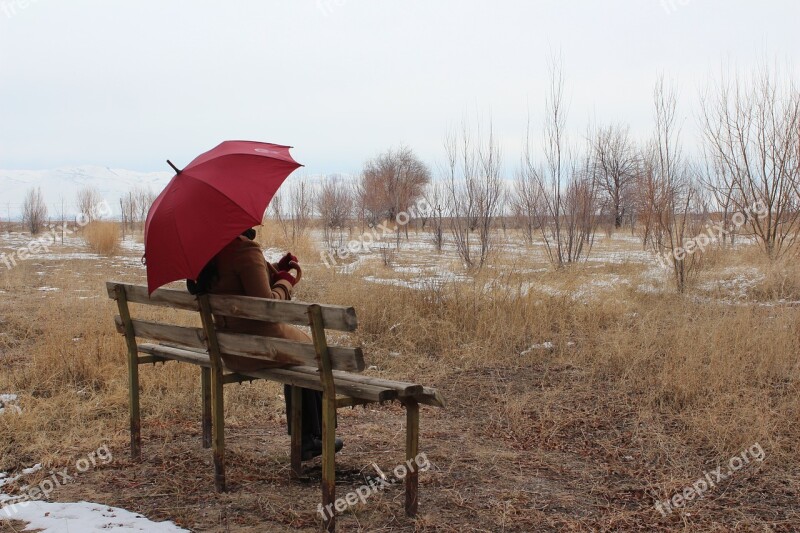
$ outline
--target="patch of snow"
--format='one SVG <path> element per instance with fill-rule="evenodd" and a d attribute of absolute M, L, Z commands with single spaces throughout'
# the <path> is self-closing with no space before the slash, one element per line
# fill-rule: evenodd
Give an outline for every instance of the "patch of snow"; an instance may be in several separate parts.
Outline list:
<path fill-rule="evenodd" d="M 28 523 L 23 531 L 40 531 L 44 533 L 85 532 L 90 531 L 168 533 L 180 533 L 189 531 L 178 527 L 172 522 L 153 522 L 138 514 L 122 509 L 96 503 L 83 502 L 73 503 L 63 503 L 39 501 L 22 501 L 19 496 L 10 495 L 0 491 L 0 510 L 0 521 L 11 519 Z M 41 470 L 42 464 L 37 464 L 32 467 L 23 469 L 19 474 L 12 476 L 6 473 L 0 472 L 0 488 Z M 2 395 L 3 398 L 9 398 L 14 395 Z"/>
<path fill-rule="evenodd" d="M 22 412 L 21 408 L 13 403 L 18 399 L 17 395 L 13 394 L 0 394 L 0 414 L 3 414 L 6 410 L 13 411 L 19 414 L 23 413 Z M 1 482 L 0 486 L 2 486 Z"/>
<path fill-rule="evenodd" d="M 41 533 L 87 532 L 91 531 L 124 532 L 163 533 L 189 532 L 170 522 L 153 522 L 138 514 L 119 508 L 88 502 L 64 503 L 32 501 L 16 505 L 9 518 L 29 523 L 23 531 L 41 531 Z"/>
<path fill-rule="evenodd" d="M 40 287 L 36 290 L 40 291 L 45 292 L 50 292 L 59 291 L 60 289 L 52 287 L 42 286 L 44 287 Z"/>
<path fill-rule="evenodd" d="M 533 344 L 525 350 L 519 353 L 522 355 L 527 355 L 531 353 L 536 350 L 555 350 L 555 344 L 550 341 L 546 341 L 538 344 Z M 572 341 L 568 341 L 566 345 L 569 346 L 573 346 L 576 344 Z"/>

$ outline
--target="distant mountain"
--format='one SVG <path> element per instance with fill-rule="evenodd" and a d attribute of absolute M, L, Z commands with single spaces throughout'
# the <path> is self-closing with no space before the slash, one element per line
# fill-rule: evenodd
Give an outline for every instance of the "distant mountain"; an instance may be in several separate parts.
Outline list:
<path fill-rule="evenodd" d="M 150 188 L 153 192 L 158 193 L 165 187 L 174 174 L 170 172 L 141 172 L 97 166 L 80 166 L 46 170 L 0 170 L 0 218 L 6 218 L 10 215 L 14 219 L 19 218 L 26 193 L 31 187 L 41 187 L 42 193 L 52 216 L 59 215 L 63 199 L 64 210 L 68 216 L 77 214 L 76 194 L 81 187 L 90 186 L 96 188 L 111 206 L 115 214 L 119 214 L 119 199 L 134 187 Z"/>

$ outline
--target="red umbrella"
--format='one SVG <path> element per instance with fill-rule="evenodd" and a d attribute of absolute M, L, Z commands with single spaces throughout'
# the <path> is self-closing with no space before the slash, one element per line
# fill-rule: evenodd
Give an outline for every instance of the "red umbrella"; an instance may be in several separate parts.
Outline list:
<path fill-rule="evenodd" d="M 145 225 L 145 254 L 149 293 L 167 283 L 182 279 L 195 280 L 208 261 L 244 230 L 260 224 L 267 206 L 288 175 L 301 166 L 290 155 L 288 146 L 246 141 L 227 141 L 199 156 L 181 171 L 174 167 L 177 173 L 150 208 Z"/>

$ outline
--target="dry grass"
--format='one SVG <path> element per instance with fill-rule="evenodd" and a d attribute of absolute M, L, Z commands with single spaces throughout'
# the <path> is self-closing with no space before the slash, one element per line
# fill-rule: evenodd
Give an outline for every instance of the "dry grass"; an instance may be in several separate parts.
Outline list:
<path fill-rule="evenodd" d="M 114 222 L 93 221 L 83 229 L 83 239 L 92 251 L 98 254 L 110 257 L 118 253 L 120 247 L 121 235 L 119 224 Z"/>
<path fill-rule="evenodd" d="M 402 492 L 395 488 L 340 518 L 343 531 L 419 531 L 750 530 L 790 531 L 798 529 L 800 406 L 800 309 L 775 300 L 795 297 L 798 271 L 790 262 L 769 268 L 746 250 L 716 254 L 706 265 L 698 290 L 685 296 L 636 290 L 649 273 L 638 263 L 589 263 L 554 272 L 538 259 L 499 253 L 492 267 L 466 283 L 449 283 L 422 290 L 372 283 L 313 264 L 313 242 L 293 244 L 306 268 L 306 281 L 298 286 L 298 300 L 355 305 L 362 324 L 355 340 L 364 345 L 371 374 L 421 382 L 440 388 L 450 404 L 446 410 L 423 409 L 422 448 L 436 467 L 422 477 L 421 516 L 415 523 L 402 515 Z M 184 364 L 142 368 L 145 462 L 133 465 L 126 457 L 128 439 L 124 347 L 110 320 L 115 308 L 103 293 L 106 278 L 143 281 L 142 269 L 85 261 L 64 264 L 26 264 L 0 275 L 0 392 L 19 393 L 23 415 L 0 415 L 0 471 L 14 471 L 38 462 L 61 466 L 108 441 L 115 455 L 115 463 L 56 493 L 58 499 L 96 499 L 201 531 L 314 531 L 318 485 L 293 482 L 288 477 L 288 449 L 280 387 L 266 382 L 226 389 L 231 493 L 213 495 L 209 452 L 200 447 L 198 371 Z M 339 431 L 348 443 L 338 462 L 340 495 L 363 483 L 358 473 L 372 462 L 389 468 L 402 462 L 403 418 L 399 406 L 340 412 Z M 748 466 L 681 512 L 662 517 L 653 507 L 757 441 L 766 452 L 766 461 Z M 763 271 L 763 279 L 748 286 L 743 301 L 722 297 L 716 284 L 741 265 Z M 596 297 L 575 297 L 603 277 L 618 280 Z M 31 281 L 42 267 L 56 292 L 39 292 Z M 364 273 L 389 277 L 397 274 L 376 259 Z M 267 229 L 261 237 L 269 247 L 290 248 Z M 604 254 L 634 246 L 614 241 L 597 249 Z M 318 464 L 312 462 L 311 481 L 318 479 Z M 154 318 L 164 311 L 136 310 Z"/>

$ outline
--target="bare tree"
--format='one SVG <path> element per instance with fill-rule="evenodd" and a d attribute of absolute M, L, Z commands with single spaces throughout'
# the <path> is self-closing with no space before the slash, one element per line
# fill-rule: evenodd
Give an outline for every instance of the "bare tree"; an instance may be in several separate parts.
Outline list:
<path fill-rule="evenodd" d="M 444 243 L 444 214 L 447 210 L 447 195 L 443 184 L 439 182 L 429 184 L 424 194 L 425 200 L 430 208 L 428 216 L 430 220 L 431 241 L 438 252 L 442 251 Z"/>
<path fill-rule="evenodd" d="M 629 189 L 636 175 L 638 164 L 636 151 L 629 134 L 629 128 L 621 125 L 611 125 L 598 129 L 591 141 L 592 156 L 594 160 L 595 177 L 600 188 L 606 197 L 616 230 L 621 228 L 624 219 L 630 207 L 627 202 L 629 198 Z"/>
<path fill-rule="evenodd" d="M 85 186 L 78 190 L 76 197 L 76 201 L 78 209 L 82 217 L 87 223 L 96 220 L 97 207 L 103 199 L 96 188 L 89 186 Z"/>
<path fill-rule="evenodd" d="M 492 227 L 501 207 L 500 203 L 504 192 L 500 172 L 500 150 L 495 140 L 491 124 L 485 144 L 474 144 L 469 128 L 464 122 L 460 136 L 452 133 L 446 138 L 445 145 L 447 157 L 447 174 L 446 185 L 448 198 L 450 229 L 458 252 L 467 267 L 483 268 L 493 245 Z M 473 236 L 479 241 L 473 244 Z"/>
<path fill-rule="evenodd" d="M 401 212 L 409 213 L 412 205 L 421 198 L 425 187 L 430 181 L 430 172 L 426 165 L 407 147 L 401 147 L 396 150 L 389 150 L 367 162 L 362 172 L 358 192 L 358 202 L 369 223 L 374 225 L 386 219 L 394 221 Z M 406 237 L 408 237 L 408 224 L 397 224 L 397 246 L 399 242 L 401 225 L 404 226 Z"/>
<path fill-rule="evenodd" d="M 730 201 L 735 211 L 745 216 L 747 225 L 768 257 L 775 260 L 794 248 L 800 224 L 800 208 L 798 204 L 800 189 L 800 94 L 792 81 L 782 81 L 778 70 L 772 71 L 765 65 L 755 72 L 748 82 L 737 76 L 733 81 L 724 75 L 720 81 L 706 91 L 702 99 L 702 119 L 707 150 L 714 162 L 723 191 L 730 189 Z M 764 216 L 750 216 L 753 210 L 762 211 Z"/>
<path fill-rule="evenodd" d="M 546 155 L 546 163 L 542 169 L 533 162 L 529 125 L 521 171 L 523 178 L 537 185 L 542 207 L 537 213 L 539 227 L 550 262 L 557 267 L 585 259 L 591 251 L 599 219 L 598 214 L 596 181 L 591 157 L 571 158 L 566 135 L 566 113 L 564 101 L 564 74 L 559 60 L 551 62 L 550 91 L 546 104 L 544 151 Z"/>
<path fill-rule="evenodd" d="M 28 189 L 23 204 L 23 222 L 33 236 L 38 234 L 44 226 L 48 216 L 48 210 L 40 187 Z"/>
<path fill-rule="evenodd" d="M 685 245 L 688 237 L 694 237 L 699 232 L 696 215 L 699 210 L 701 201 L 699 189 L 693 179 L 689 165 L 682 152 L 679 127 L 676 121 L 677 101 L 674 89 L 667 86 L 664 79 L 660 78 L 654 90 L 655 118 L 655 130 L 649 155 L 650 184 L 652 188 L 651 208 L 654 218 L 656 235 L 650 240 L 655 252 L 665 259 L 673 274 L 675 286 L 678 292 L 684 292 L 690 279 L 698 272 L 703 254 Z"/>
<path fill-rule="evenodd" d="M 120 199 L 120 204 L 123 222 L 123 230 L 127 227 L 132 231 L 134 228 L 136 223 L 139 219 L 139 198 L 134 189 L 130 191 Z"/>
<path fill-rule="evenodd" d="M 525 167 L 532 164 L 533 159 L 530 154 L 530 144 L 526 142 L 525 153 L 520 170 L 517 173 L 510 196 L 512 211 L 522 227 L 526 241 L 531 245 L 534 240 L 534 232 L 539 229 L 539 224 L 544 210 L 542 192 L 538 178 L 541 174 L 540 170 Z"/>
<path fill-rule="evenodd" d="M 729 242 L 732 247 L 735 243 L 736 235 L 739 229 L 732 222 L 737 209 L 737 205 L 743 205 L 744 203 L 738 190 L 735 186 L 735 180 L 730 176 L 728 167 L 721 163 L 720 159 L 706 153 L 704 171 L 700 178 L 703 187 L 710 193 L 712 200 L 712 207 L 715 213 L 720 219 L 718 223 L 724 230 L 720 232 L 722 245 L 726 246 Z"/>
<path fill-rule="evenodd" d="M 344 238 L 343 231 L 353 212 L 353 194 L 339 175 L 330 175 L 323 180 L 321 189 L 317 197 L 317 210 L 320 216 L 326 241 L 330 249 L 342 246 Z M 338 232 L 338 243 L 334 242 L 334 231 Z"/>
<path fill-rule="evenodd" d="M 139 223 L 143 227 L 149 211 L 157 196 L 149 187 L 135 186 L 132 191 L 134 202 L 138 212 L 134 217 L 135 221 Z"/>
<path fill-rule="evenodd" d="M 296 245 L 307 233 L 313 213 L 314 199 L 312 190 L 305 180 L 295 183 L 284 193 L 275 196 L 270 205 L 275 219 L 283 232 L 286 242 Z M 284 194 L 288 197 L 288 201 L 284 203 Z"/>

